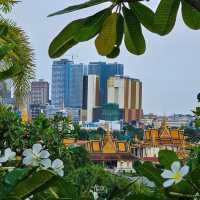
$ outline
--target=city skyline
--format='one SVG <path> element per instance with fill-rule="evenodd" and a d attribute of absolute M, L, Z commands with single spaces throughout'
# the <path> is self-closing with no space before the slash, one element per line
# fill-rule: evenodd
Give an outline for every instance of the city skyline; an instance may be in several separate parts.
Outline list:
<path fill-rule="evenodd" d="M 139 78 L 143 83 L 144 90 L 143 95 L 143 105 L 145 113 L 153 112 L 159 114 L 186 113 L 191 113 L 191 111 L 194 107 L 196 102 L 196 96 L 199 91 L 199 85 L 198 76 L 199 72 L 198 65 L 198 50 L 200 47 L 200 42 L 198 38 L 199 31 L 191 31 L 185 27 L 179 17 L 174 31 L 168 36 L 163 38 L 144 31 L 148 41 L 147 53 L 143 56 L 137 57 L 129 54 L 123 46 L 121 55 L 117 59 L 111 60 L 106 60 L 98 55 L 92 42 L 84 43 L 81 44 L 69 51 L 63 58 L 71 58 L 73 53 L 76 62 L 82 62 L 87 64 L 91 61 L 99 61 L 118 62 L 124 64 L 125 68 L 125 74 L 135 78 Z M 98 10 L 99 6 L 92 9 L 87 9 L 71 14 L 50 18 L 45 17 L 50 13 L 66 6 L 66 1 L 61 0 L 56 4 L 47 2 L 47 0 L 42 1 L 36 0 L 31 0 L 19 3 L 14 10 L 10 17 L 17 21 L 17 24 L 24 28 L 27 34 L 30 38 L 30 41 L 36 51 L 37 79 L 43 78 L 51 82 L 51 67 L 52 61 L 47 54 L 49 44 L 53 38 L 67 23 L 81 15 L 86 16 L 93 13 L 94 10 Z M 38 13 L 29 16 L 28 12 L 29 8 L 32 8 L 32 13 Z M 79 2 L 70 0 L 68 1 L 68 5 Z"/>

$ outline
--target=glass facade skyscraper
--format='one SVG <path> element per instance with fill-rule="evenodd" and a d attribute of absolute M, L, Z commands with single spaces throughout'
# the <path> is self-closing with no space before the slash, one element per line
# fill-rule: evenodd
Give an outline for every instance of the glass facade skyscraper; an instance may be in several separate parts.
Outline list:
<path fill-rule="evenodd" d="M 101 105 L 103 105 L 107 103 L 107 80 L 112 76 L 118 75 L 123 76 L 124 74 L 124 68 L 123 64 L 115 63 L 97 62 L 90 62 L 88 66 L 88 74 L 94 74 L 99 76 L 100 80 L 100 94 L 101 98 L 100 101 L 101 101 Z"/>
<path fill-rule="evenodd" d="M 82 64 L 74 64 L 73 62 L 66 59 L 61 59 L 63 60 L 55 61 L 53 62 L 52 71 L 52 86 L 51 93 L 52 105 L 54 105 L 61 108 L 64 106 L 65 107 L 73 107 L 78 108 L 82 106 L 83 86 L 83 76 L 87 74 L 87 66 L 86 66 Z"/>
<path fill-rule="evenodd" d="M 52 84 L 51 93 L 52 105 L 55 105 L 56 107 L 60 107 L 69 105 L 69 82 L 70 72 L 70 68 L 73 64 L 73 62 L 69 60 L 65 59 L 61 59 L 63 60 L 55 61 L 53 62 L 52 71 Z"/>
<path fill-rule="evenodd" d="M 87 66 L 86 66 L 82 64 L 74 64 L 70 67 L 69 88 L 69 105 L 67 106 L 71 107 L 78 108 L 82 107 L 83 93 L 83 79 L 84 75 L 87 75 Z"/>

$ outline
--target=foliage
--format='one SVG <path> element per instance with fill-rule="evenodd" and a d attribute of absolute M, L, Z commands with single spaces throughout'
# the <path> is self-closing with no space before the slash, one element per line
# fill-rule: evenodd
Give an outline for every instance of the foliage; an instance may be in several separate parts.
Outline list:
<path fill-rule="evenodd" d="M 109 199 L 117 200 L 148 199 L 165 200 L 174 199 L 181 200 L 198 198 L 199 194 L 200 149 L 198 146 L 192 149 L 188 160 L 183 162 L 179 160 L 175 152 L 167 150 L 163 150 L 159 152 L 159 164 L 155 164 L 150 162 L 135 162 L 134 167 L 136 171 L 135 178 L 129 175 L 113 174 L 100 167 L 91 163 L 88 153 L 84 148 L 77 146 L 70 146 L 66 148 L 63 143 L 63 139 L 79 129 L 79 127 L 72 128 L 70 119 L 59 116 L 55 116 L 55 118 L 50 120 L 46 119 L 44 115 L 41 115 L 31 123 L 26 124 L 22 123 L 18 115 L 7 108 L 1 106 L 0 109 L 0 137 L 1 135 L 0 148 L 1 152 L 0 159 L 1 166 L 0 169 L 0 199 L 24 199 L 28 198 L 37 199 L 59 199 L 70 198 L 76 200 L 83 199 L 94 200 L 94 194 L 98 196 L 97 200 Z M 61 159 L 60 167 L 64 167 L 64 177 L 60 177 L 56 174 L 60 169 L 53 166 L 55 159 Z M 150 182 L 147 184 L 140 180 L 145 176 Z M 133 126 L 127 125 L 124 130 L 130 129 Z M 39 147 L 38 151 L 34 150 L 36 146 Z M 20 138 L 21 143 L 16 142 Z M 53 162 L 45 162 L 50 160 L 54 160 Z M 98 188 L 98 194 L 94 193 Z M 39 145 L 43 143 L 43 148 Z M 12 150 L 5 149 L 11 147 Z M 1 153 L 5 150 L 3 155 Z"/>
<path fill-rule="evenodd" d="M 34 67 L 35 69 L 33 58 L 33 51 L 30 47 L 27 37 L 22 29 L 16 26 L 16 24 L 0 15 L 0 72 L 0 82 L 8 79 L 12 79 L 14 86 L 15 95 L 18 103 L 20 104 L 26 95 L 30 88 L 30 80 L 34 78 Z M 13 5 L 19 1 L 13 0 L 0 0 L 0 10 L 6 12 L 10 11 Z"/>
<path fill-rule="evenodd" d="M 14 5 L 19 1 L 13 0 L 0 0 L 0 10 L 1 10 L 5 13 L 6 13 L 10 12 L 13 6 Z"/>
<path fill-rule="evenodd" d="M 127 0 L 89 0 L 84 3 L 78 5 L 70 6 L 64 9 L 54 13 L 48 16 L 61 15 L 79 10 L 108 2 L 111 4 L 109 7 L 95 14 L 88 17 L 76 20 L 67 25 L 56 37 L 52 42 L 49 48 L 49 53 L 50 57 L 55 58 L 62 56 L 67 51 L 74 46 L 81 42 L 88 41 L 96 36 L 95 45 L 98 53 L 109 58 L 116 58 L 120 53 L 120 46 L 123 40 L 128 51 L 133 54 L 138 55 L 144 54 L 146 49 L 146 43 L 142 31 L 142 25 L 151 32 L 163 36 L 169 34 L 175 26 L 178 11 L 181 3 L 182 11 L 182 16 L 185 23 L 188 27 L 194 30 L 200 30 L 200 2 L 197 0 L 161 0 L 155 12 L 143 3 L 139 1 Z"/>

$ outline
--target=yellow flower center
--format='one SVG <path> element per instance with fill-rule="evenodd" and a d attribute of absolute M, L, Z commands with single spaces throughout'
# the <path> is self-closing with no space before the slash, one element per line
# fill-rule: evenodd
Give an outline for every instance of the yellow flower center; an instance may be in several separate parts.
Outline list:
<path fill-rule="evenodd" d="M 175 173 L 174 174 L 172 177 L 172 179 L 175 179 L 175 181 L 178 181 L 182 179 L 182 174 L 178 171 Z"/>

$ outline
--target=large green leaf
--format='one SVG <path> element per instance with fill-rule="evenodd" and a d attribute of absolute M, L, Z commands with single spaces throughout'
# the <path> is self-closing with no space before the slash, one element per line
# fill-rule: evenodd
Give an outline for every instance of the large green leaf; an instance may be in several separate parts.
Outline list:
<path fill-rule="evenodd" d="M 161 0 L 161 1 L 156 11 L 154 20 L 155 26 L 157 33 L 161 35 L 165 35 L 169 33 L 170 33 L 173 28 L 175 24 L 178 11 L 179 6 L 180 4 L 180 0 Z"/>
<path fill-rule="evenodd" d="M 196 30 L 200 29 L 200 11 L 199 11 L 193 7 L 184 0 L 182 0 L 182 16 L 184 21 L 186 25 L 192 29 Z"/>
<path fill-rule="evenodd" d="M 151 181 L 155 183 L 157 187 L 161 187 L 162 185 L 163 180 L 162 179 L 160 174 L 161 174 L 160 170 L 154 167 L 152 163 L 150 162 L 145 162 L 141 165 L 138 165 L 135 169 L 138 174 L 147 178 Z"/>
<path fill-rule="evenodd" d="M 33 170 L 34 169 L 28 168 L 21 169 L 17 168 L 18 169 L 15 169 L 7 174 L 5 177 L 5 184 L 8 186 L 6 187 L 11 186 L 12 186 L 12 187 L 16 185 L 22 180 L 29 176 L 30 174 Z"/>
<path fill-rule="evenodd" d="M 102 3 L 110 1 L 111 0 L 90 0 L 86 2 L 85 3 L 72 6 L 70 6 L 64 9 L 54 13 L 50 14 L 49 17 L 52 16 L 59 15 L 71 12 L 82 9 L 97 5 Z"/>
<path fill-rule="evenodd" d="M 170 169 L 171 165 L 174 161 L 178 161 L 179 160 L 178 157 L 174 151 L 166 150 L 160 150 L 159 153 L 159 161 L 162 166 L 168 169 Z"/>
<path fill-rule="evenodd" d="M 130 10 L 125 7 L 123 7 L 123 12 L 125 20 L 125 43 L 126 47 L 130 53 L 132 53 L 136 55 L 140 55 L 144 53 L 146 49 L 145 39 L 144 38 L 141 27 L 140 23 L 134 13 Z"/>
<path fill-rule="evenodd" d="M 117 41 L 117 26 L 118 20 L 120 16 L 120 14 L 114 13 L 112 13 L 105 21 L 103 25 L 102 29 L 100 33 L 96 39 L 95 42 L 96 47 L 99 54 L 105 56 L 109 55 L 113 50 Z"/>
<path fill-rule="evenodd" d="M 105 20 L 111 13 L 111 11 L 110 7 L 99 12 L 94 15 L 87 18 L 84 24 L 78 31 L 74 36 L 75 41 L 80 42 L 89 40 L 94 37 L 97 33 L 99 33 Z"/>
<path fill-rule="evenodd" d="M 18 169 L 14 169 L 14 170 L 6 174 L 3 178 L 3 180 L 1 184 L 0 182 L 0 199 L 8 199 L 7 197 L 9 194 L 18 183 L 26 178 L 30 175 L 33 170 L 32 168 L 19 169 L 18 167 Z M 2 183 L 4 185 L 1 185 Z"/>
<path fill-rule="evenodd" d="M 123 39 L 124 29 L 124 19 L 122 15 L 121 14 L 118 16 L 117 27 L 117 38 L 114 49 L 113 50 L 108 56 L 107 54 L 107 58 L 116 58 L 120 53 L 120 48 L 119 48 L 121 44 Z"/>
<path fill-rule="evenodd" d="M 17 197 L 20 199 L 24 199 L 24 198 L 29 196 L 35 192 L 39 190 L 41 189 L 39 188 L 45 188 L 45 186 L 50 186 L 47 184 L 51 181 L 53 181 L 54 177 L 56 180 L 56 175 L 49 171 L 45 170 L 41 170 L 34 174 L 30 177 L 19 183 L 13 190 L 10 195 L 10 197 Z"/>
<path fill-rule="evenodd" d="M 141 3 L 136 1 L 137 2 L 131 3 L 129 3 L 130 7 L 137 17 L 139 21 L 143 24 L 143 26 L 152 32 L 156 32 L 154 25 L 154 19 L 155 13 L 148 7 Z"/>
<path fill-rule="evenodd" d="M 62 55 L 69 49 L 78 43 L 74 39 L 74 34 L 84 25 L 85 19 L 78 19 L 80 20 L 76 20 L 67 25 L 56 37 L 52 42 L 50 45 L 49 50 L 49 56 L 52 58 L 56 58 L 61 56 Z"/>
<path fill-rule="evenodd" d="M 107 58 L 116 58 L 120 53 L 120 48 L 119 47 L 115 47 L 112 52 L 108 55 L 107 54 Z"/>

